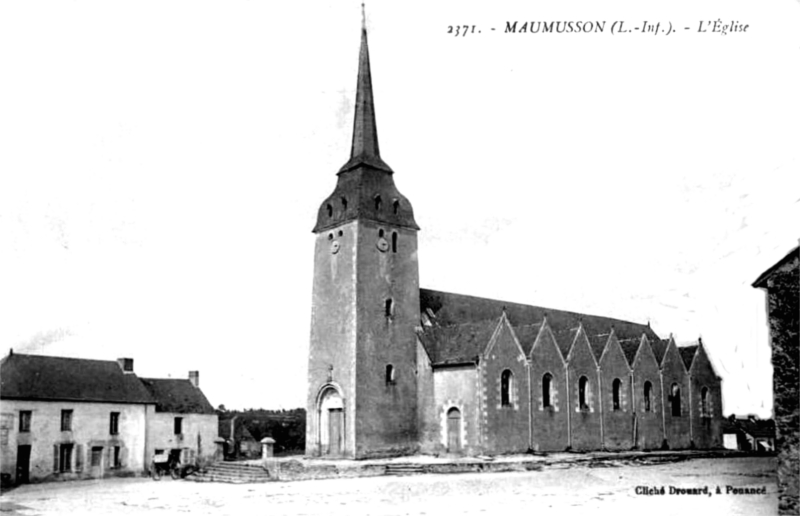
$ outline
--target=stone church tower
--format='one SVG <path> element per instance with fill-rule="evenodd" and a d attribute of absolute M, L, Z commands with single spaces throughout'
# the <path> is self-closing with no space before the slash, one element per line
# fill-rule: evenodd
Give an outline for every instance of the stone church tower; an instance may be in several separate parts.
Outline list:
<path fill-rule="evenodd" d="M 306 455 L 358 458 L 368 456 L 393 455 L 414 452 L 417 446 L 417 424 L 416 329 L 420 320 L 420 310 L 417 250 L 417 227 L 410 202 L 395 188 L 392 169 L 380 158 L 375 117 L 366 28 L 362 26 L 351 158 L 339 171 L 336 189 L 320 206 L 314 233 L 316 237 L 308 381 Z"/>

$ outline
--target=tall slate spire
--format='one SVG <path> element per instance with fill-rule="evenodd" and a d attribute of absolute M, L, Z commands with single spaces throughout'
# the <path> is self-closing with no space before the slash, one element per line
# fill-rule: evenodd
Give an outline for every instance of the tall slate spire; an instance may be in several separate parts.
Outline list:
<path fill-rule="evenodd" d="M 370 221 L 397 227 L 420 230 L 414 219 L 412 205 L 395 187 L 392 169 L 381 159 L 379 152 L 366 28 L 362 6 L 362 20 L 361 41 L 351 153 L 349 161 L 338 171 L 336 189 L 320 206 L 314 231 L 318 233 L 355 220 Z"/>
<path fill-rule="evenodd" d="M 351 153 L 350 160 L 340 169 L 339 173 L 345 172 L 363 164 L 392 174 L 391 168 L 380 158 L 375 115 L 374 99 L 372 87 L 366 25 L 364 10 L 364 4 L 362 4 L 362 24 L 355 108 Z"/>

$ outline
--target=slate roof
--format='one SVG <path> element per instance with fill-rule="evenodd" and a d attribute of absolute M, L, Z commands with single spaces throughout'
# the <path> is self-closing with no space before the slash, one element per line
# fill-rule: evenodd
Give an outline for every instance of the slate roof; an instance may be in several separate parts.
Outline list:
<path fill-rule="evenodd" d="M 542 327 L 542 323 L 536 323 L 534 324 L 524 324 L 513 326 L 514 331 L 519 341 L 525 355 L 525 356 L 529 356 L 538 335 Z"/>
<path fill-rule="evenodd" d="M 795 261 L 800 255 L 800 245 L 791 251 L 785 256 L 764 272 L 753 282 L 752 286 L 758 288 L 766 288 L 768 281 L 776 271 L 794 259 Z M 797 267 L 795 264 L 795 270 Z"/>
<path fill-rule="evenodd" d="M 215 414 L 214 409 L 200 389 L 196 387 L 187 379 L 156 379 L 142 378 L 141 382 L 149 392 L 156 405 L 156 412 L 164 412 L 184 414 Z"/>
<path fill-rule="evenodd" d="M 154 403 L 153 399 L 134 373 L 124 373 L 116 361 L 106 361 L 21 354 L 13 353 L 3 359 L 0 368 L 0 398 L 11 399 L 62 401 L 80 401 L 126 403 Z"/>
<path fill-rule="evenodd" d="M 687 371 L 690 369 L 693 359 L 696 354 L 699 345 L 692 345 L 688 346 L 678 347 L 678 349 Z"/>
<path fill-rule="evenodd" d="M 606 345 L 610 336 L 610 332 L 594 335 L 587 335 L 589 339 L 590 347 L 594 354 L 597 361 L 599 361 L 602 355 Z"/>
<path fill-rule="evenodd" d="M 641 342 L 641 338 L 631 338 L 629 339 L 619 340 L 623 353 L 630 366 L 633 366 L 633 363 Z"/>
<path fill-rule="evenodd" d="M 434 316 L 430 319 L 433 326 L 423 326 L 420 337 L 434 364 L 474 357 L 484 350 L 493 330 L 504 310 L 509 321 L 523 344 L 523 350 L 528 354 L 535 338 L 530 339 L 531 328 L 526 327 L 541 324 L 545 316 L 562 354 L 567 357 L 578 327 L 582 324 L 591 344 L 594 339 L 593 350 L 598 358 L 602 348 L 612 328 L 619 339 L 640 338 L 644 332 L 651 341 L 660 340 L 649 326 L 606 317 L 582 314 L 547 308 L 424 289 L 420 289 L 420 310 Z M 492 326 L 484 341 L 485 325 Z"/>
<path fill-rule="evenodd" d="M 479 356 L 485 349 L 499 321 L 498 317 L 494 320 L 488 320 L 445 326 L 425 328 L 420 334 L 420 339 L 425 347 L 434 365 L 447 365 L 477 362 Z"/>
<path fill-rule="evenodd" d="M 669 341 L 660 339 L 659 338 L 653 339 L 648 336 L 653 351 L 657 362 L 659 366 L 662 364 L 664 356 L 665 356 Z"/>

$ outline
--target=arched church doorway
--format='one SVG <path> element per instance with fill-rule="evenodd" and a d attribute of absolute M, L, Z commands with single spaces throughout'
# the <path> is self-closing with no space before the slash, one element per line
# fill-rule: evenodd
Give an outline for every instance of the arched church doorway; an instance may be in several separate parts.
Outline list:
<path fill-rule="evenodd" d="M 454 453 L 461 451 L 461 414 L 458 408 L 452 407 L 447 414 L 447 452 Z"/>
<path fill-rule="evenodd" d="M 344 451 L 345 433 L 344 405 L 342 397 L 336 388 L 328 386 L 321 395 L 319 405 L 320 437 L 320 448 L 323 455 L 336 456 L 342 455 Z"/>

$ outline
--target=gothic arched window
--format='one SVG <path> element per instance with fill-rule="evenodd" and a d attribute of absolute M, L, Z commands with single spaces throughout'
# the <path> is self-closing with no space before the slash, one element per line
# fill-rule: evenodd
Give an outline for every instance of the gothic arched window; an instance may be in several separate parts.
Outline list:
<path fill-rule="evenodd" d="M 545 373 L 542 379 L 542 403 L 544 408 L 551 407 L 551 391 L 552 375 L 549 373 Z"/>
<path fill-rule="evenodd" d="M 644 412 L 651 412 L 651 401 L 652 385 L 650 381 L 646 381 L 644 385 Z"/>
<path fill-rule="evenodd" d="M 513 383 L 513 373 L 507 369 L 502 372 L 501 377 L 501 406 L 511 406 Z"/>
<path fill-rule="evenodd" d="M 700 413 L 701 417 L 710 417 L 710 413 L 708 401 L 708 396 L 709 390 L 707 387 L 703 387 L 701 391 L 701 398 Z"/>
<path fill-rule="evenodd" d="M 681 417 L 681 396 L 680 389 L 677 383 L 673 383 L 671 387 L 671 415 L 674 417 Z"/>
<path fill-rule="evenodd" d="M 580 409 L 584 410 L 588 410 L 587 396 L 588 384 L 588 378 L 585 376 L 581 376 L 578 383 L 579 397 L 579 405 Z"/>

